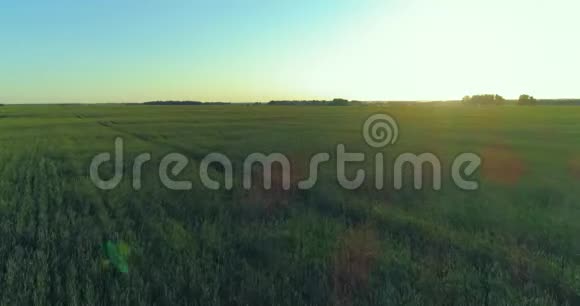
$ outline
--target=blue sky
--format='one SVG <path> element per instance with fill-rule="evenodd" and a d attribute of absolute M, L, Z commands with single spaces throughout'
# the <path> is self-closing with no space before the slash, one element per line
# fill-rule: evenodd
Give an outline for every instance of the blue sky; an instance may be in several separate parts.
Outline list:
<path fill-rule="evenodd" d="M 580 22 L 576 15 L 580 7 L 574 0 L 486 0 L 289 0 L 271 1 L 261 0 L 149 1 L 145 0 L 59 1 L 0 1 L 0 103 L 125 102 L 154 100 L 265 101 L 276 99 L 324 99 L 336 97 L 373 100 L 400 99 L 455 99 L 467 94 L 499 93 L 511 98 L 525 92 L 541 97 L 579 97 L 580 43 L 577 38 Z"/>

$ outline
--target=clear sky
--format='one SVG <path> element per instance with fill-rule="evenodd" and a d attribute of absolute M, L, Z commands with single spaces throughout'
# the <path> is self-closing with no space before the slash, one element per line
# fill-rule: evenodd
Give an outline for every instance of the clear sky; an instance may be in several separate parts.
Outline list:
<path fill-rule="evenodd" d="M 525 92 L 541 98 L 580 97 L 580 2 L 576 0 L 225 0 L 91 0 L 0 0 L 0 103 L 67 102 L 132 102 L 154 100 L 265 101 L 276 99 L 324 99 L 337 97 L 366 100 L 458 99 L 467 94 L 498 93 L 511 98 Z"/>

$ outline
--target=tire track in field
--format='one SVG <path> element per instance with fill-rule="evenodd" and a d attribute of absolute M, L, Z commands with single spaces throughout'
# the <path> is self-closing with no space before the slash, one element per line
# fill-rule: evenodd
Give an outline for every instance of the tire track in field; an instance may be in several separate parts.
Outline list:
<path fill-rule="evenodd" d="M 127 199 L 125 204 L 130 207 L 124 215 L 119 215 L 114 206 L 110 204 L 109 199 L 103 198 L 103 204 L 107 210 L 108 214 L 113 217 L 117 226 L 118 219 L 129 220 L 133 221 L 132 230 L 136 236 L 134 243 L 140 244 L 140 247 L 146 250 L 145 253 L 151 254 L 149 259 L 145 258 L 143 259 L 146 264 L 151 264 L 163 260 L 156 255 L 157 248 L 168 249 L 180 248 L 179 244 L 172 235 L 171 230 L 180 229 L 184 229 L 184 223 L 182 219 L 177 217 L 168 209 L 163 201 L 153 201 L 142 194 L 135 197 Z M 203 158 L 201 154 L 192 151 L 179 145 L 153 140 L 148 137 L 114 126 L 115 122 L 98 122 L 99 125 L 110 128 L 116 132 L 136 138 L 144 142 L 159 146 L 165 146 L 188 154 L 196 160 L 200 160 Z M 141 268 L 144 279 L 150 280 L 156 277 L 149 269 L 142 269 L 146 266 L 136 266 L 135 269 Z M 115 226 L 114 233 L 108 234 L 121 234 L 125 229 Z M 187 239 L 192 239 L 194 233 L 187 233 Z M 161 193 L 161 198 L 165 198 L 168 194 Z M 155 242 L 155 247 L 151 242 Z"/>
<path fill-rule="evenodd" d="M 131 217 L 120 214 L 117 205 L 112 202 L 115 202 L 115 197 L 111 197 L 106 194 L 98 193 L 99 200 L 94 203 L 96 212 L 98 210 L 96 221 L 103 230 L 104 239 L 110 239 L 117 240 L 123 229 L 119 222 L 120 219 L 126 219 Z M 155 141 L 145 136 L 122 129 L 116 126 L 117 122 L 113 121 L 97 121 L 96 123 L 101 126 L 111 129 L 117 133 L 131 137 L 133 137 L 144 142 L 149 143 L 155 146 L 166 146 L 179 151 L 184 151 L 191 155 L 196 159 L 201 154 L 193 154 L 196 153 L 181 147 L 159 141 Z M 75 117 L 81 120 L 86 120 L 88 117 L 82 114 L 75 114 Z M 140 220 L 134 220 L 138 223 L 144 221 Z M 103 218 L 99 215 L 104 215 L 104 218 Z"/>
<path fill-rule="evenodd" d="M 176 217 L 164 204 L 155 204 L 147 209 L 140 205 L 141 201 L 136 201 L 133 205 L 140 212 L 131 218 L 136 222 L 136 226 L 148 233 L 147 235 L 141 237 L 143 241 L 147 241 L 147 237 L 164 237 L 164 231 L 160 231 L 151 224 L 167 224 L 171 225 L 176 224 L 183 226 L 183 219 Z M 152 144 L 156 146 L 164 146 L 186 154 L 198 163 L 205 157 L 205 154 L 200 153 L 179 145 L 163 141 L 155 140 L 137 133 L 131 132 L 116 126 L 115 122 L 108 122 L 98 121 L 97 123 L 102 126 L 111 129 L 116 132 L 138 139 L 144 142 Z M 117 219 L 115 208 L 104 198 L 103 203 L 109 216 L 114 216 L 114 219 Z M 216 171 L 221 175 L 224 175 L 224 169 L 216 166 L 215 164 L 210 164 L 209 167 Z M 152 210 L 156 213 L 145 213 Z M 158 216 L 165 216 L 161 218 Z M 167 220 L 163 221 L 164 218 Z"/>
<path fill-rule="evenodd" d="M 183 146 L 168 142 L 153 139 L 140 134 L 128 131 L 119 127 L 115 126 L 116 122 L 106 121 L 98 121 L 97 123 L 102 126 L 112 129 L 116 132 L 124 134 L 135 138 L 147 143 L 153 144 L 155 146 L 170 148 L 173 150 L 185 153 L 186 154 L 195 161 L 199 163 L 205 158 L 206 154 L 195 151 Z M 212 169 L 216 171 L 221 174 L 224 174 L 224 169 L 216 166 L 214 162 L 208 166 Z"/>

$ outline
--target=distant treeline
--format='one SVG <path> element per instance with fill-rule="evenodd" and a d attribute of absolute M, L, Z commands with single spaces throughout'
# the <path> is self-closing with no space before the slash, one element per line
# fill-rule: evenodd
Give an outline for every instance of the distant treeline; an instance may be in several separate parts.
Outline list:
<path fill-rule="evenodd" d="M 537 104 L 540 105 L 551 105 L 560 106 L 558 105 L 567 106 L 580 106 L 580 99 L 539 99 L 541 100 L 537 100 Z"/>
<path fill-rule="evenodd" d="M 502 105 L 506 104 L 506 98 L 505 100 L 502 96 L 495 94 L 482 94 L 484 95 L 465 96 L 462 100 L 463 103 L 467 105 Z"/>
<path fill-rule="evenodd" d="M 580 99 L 545 99 L 539 100 L 530 95 L 523 94 L 516 100 L 507 100 L 501 96 L 496 94 L 487 94 L 481 95 L 467 96 L 462 99 L 462 103 L 469 105 L 520 105 L 524 106 L 545 105 L 559 105 L 580 106 Z"/>
<path fill-rule="evenodd" d="M 226 102 L 210 102 L 190 101 L 152 101 L 148 102 L 144 102 L 143 104 L 148 105 L 227 105 L 232 103 Z"/>
<path fill-rule="evenodd" d="M 155 101 L 145 102 L 141 104 L 126 104 L 129 105 L 160 105 L 175 106 L 228 105 L 232 104 L 239 105 L 262 105 L 285 106 L 341 106 L 364 105 L 375 105 L 412 106 L 416 105 L 421 106 L 427 106 L 442 105 L 440 106 L 464 104 L 465 105 L 490 106 L 513 105 L 529 105 L 580 106 L 580 99 L 536 99 L 532 96 L 524 94 L 515 100 L 509 100 L 497 94 L 483 94 L 481 95 L 466 96 L 461 100 L 437 101 L 374 101 L 370 102 L 350 101 L 345 99 L 323 100 L 277 100 L 266 103 L 252 102 L 237 103 L 225 102 L 176 101 Z"/>
<path fill-rule="evenodd" d="M 300 100 L 302 101 L 294 100 L 290 100 L 272 101 L 267 104 L 269 105 L 299 105 L 322 106 L 342 106 L 359 105 L 363 102 L 355 101 L 349 101 L 345 99 L 335 99 L 330 101 L 322 100 Z"/>

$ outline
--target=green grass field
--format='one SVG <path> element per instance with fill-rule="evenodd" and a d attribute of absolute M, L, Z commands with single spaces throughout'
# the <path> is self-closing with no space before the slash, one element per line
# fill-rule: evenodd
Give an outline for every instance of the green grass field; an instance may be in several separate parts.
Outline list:
<path fill-rule="evenodd" d="M 361 106 L 343 107 L 227 106 L 173 106 L 70 105 L 64 106 L 0 106 L 0 305 L 370 305 L 580 305 L 580 204 L 580 107 Z M 202 157 L 214 151 L 228 155 L 237 171 L 247 154 L 280 152 L 290 156 L 296 175 L 303 174 L 311 155 L 321 152 L 335 153 L 337 144 L 345 144 L 348 151 L 367 152 L 369 157 L 380 151 L 366 146 L 360 130 L 366 118 L 375 113 L 386 113 L 398 120 L 400 131 L 398 143 L 383 150 L 388 160 L 403 152 L 433 152 L 442 159 L 445 179 L 442 190 L 414 191 L 409 180 L 403 190 L 375 191 L 372 180 L 353 192 L 340 189 L 331 163 L 322 167 L 318 183 L 314 189 L 266 192 L 259 189 L 243 190 L 237 177 L 233 191 L 212 191 L 201 186 L 197 168 Z M 87 175 L 92 157 L 101 152 L 112 152 L 118 135 L 125 140 L 126 173 L 120 187 L 106 192 L 96 188 Z M 460 191 L 448 178 L 450 161 L 463 151 L 480 153 L 484 163 L 476 175 L 480 182 L 479 191 Z M 184 153 L 191 161 L 179 178 L 194 182 L 192 191 L 173 191 L 163 187 L 157 175 L 159 161 L 168 152 Z M 144 151 L 152 154 L 152 161 L 144 166 L 143 188 L 137 192 L 131 188 L 130 160 Z M 112 245 L 127 264 L 128 272 L 115 265 L 108 248 Z"/>

